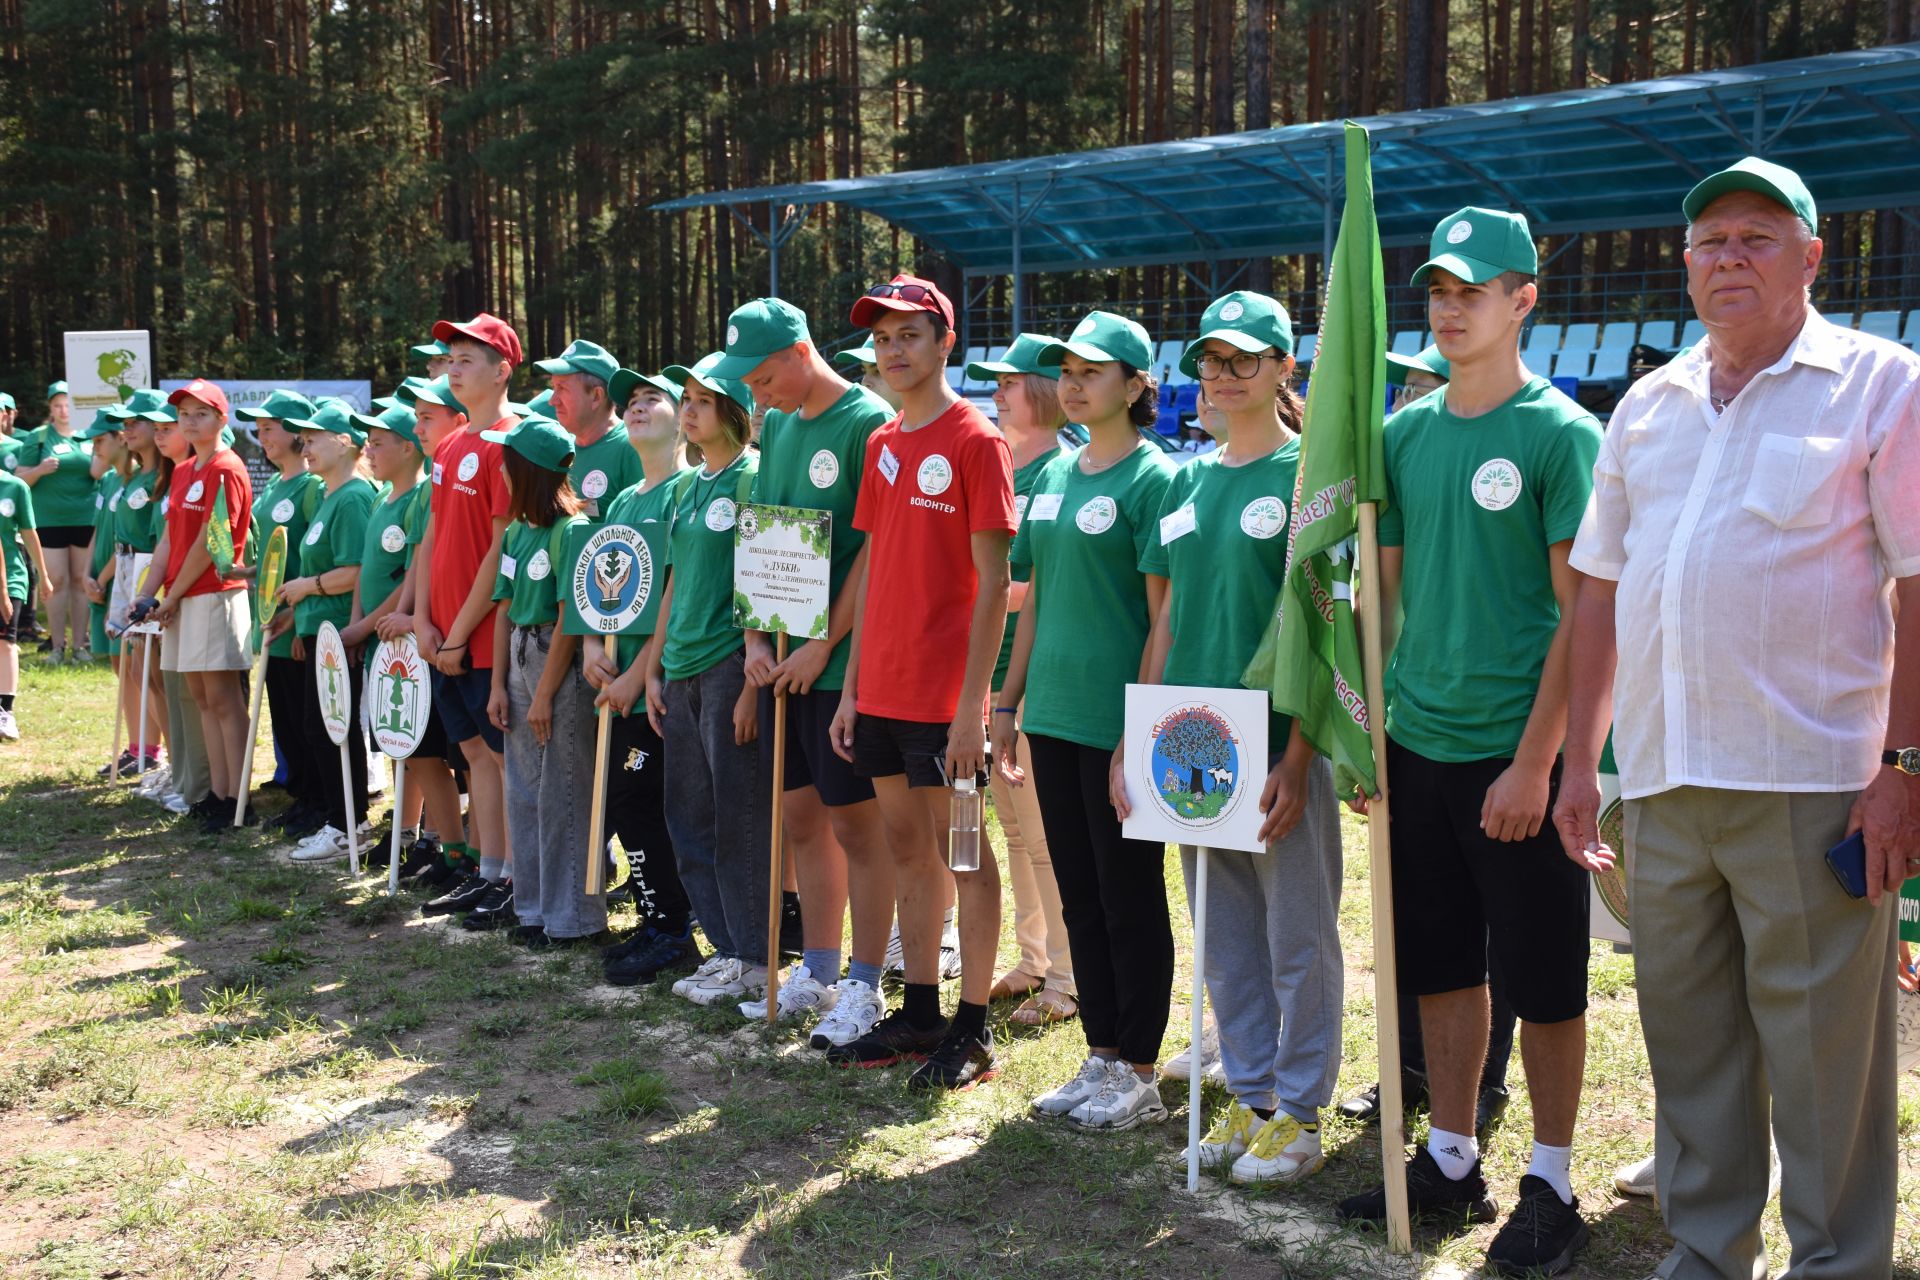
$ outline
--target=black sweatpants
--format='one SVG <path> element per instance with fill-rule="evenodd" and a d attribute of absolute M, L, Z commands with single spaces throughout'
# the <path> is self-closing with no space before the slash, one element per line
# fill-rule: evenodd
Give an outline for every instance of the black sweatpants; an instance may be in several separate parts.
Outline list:
<path fill-rule="evenodd" d="M 606 797 L 608 826 L 628 853 L 636 904 L 643 924 L 674 935 L 686 933 L 692 910 L 677 868 L 674 846 L 664 817 L 664 759 L 661 739 L 653 730 L 641 705 L 630 716 L 612 716 Z"/>
<path fill-rule="evenodd" d="M 1115 1047 L 1122 1059 L 1135 1064 L 1156 1063 L 1167 1023 L 1174 972 L 1174 949 L 1165 886 L 1164 845 L 1125 838 L 1108 796 L 1108 774 L 1113 752 L 1040 735 L 1029 735 L 1032 774 L 1072 950 L 1080 1016 L 1089 1046 Z"/>
<path fill-rule="evenodd" d="M 321 712 L 317 686 L 313 677 L 302 681 L 304 747 L 318 780 L 320 792 L 319 801 L 328 822 L 343 832 L 351 828 L 343 819 L 346 809 L 340 765 L 341 748 L 328 736 Z M 349 731 L 345 746 L 352 778 L 354 825 L 367 816 L 367 757 L 358 711 L 363 693 L 363 669 L 359 662 L 346 663 L 351 684 Z M 308 648 L 312 647 L 313 637 L 306 637 Z M 305 669 L 310 673 L 313 666 L 309 661 Z"/>
<path fill-rule="evenodd" d="M 317 759 L 307 747 L 305 699 L 318 697 L 313 686 L 313 666 L 310 658 L 268 656 L 264 679 L 265 690 L 273 737 L 287 770 L 286 790 L 295 801 L 318 809 L 326 803 L 327 795 L 319 775 L 322 759 Z"/>

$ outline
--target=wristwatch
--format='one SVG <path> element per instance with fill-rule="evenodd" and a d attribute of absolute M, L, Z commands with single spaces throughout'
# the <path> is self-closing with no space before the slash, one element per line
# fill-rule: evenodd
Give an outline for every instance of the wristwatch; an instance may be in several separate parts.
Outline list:
<path fill-rule="evenodd" d="M 1909 747 L 1893 750 L 1885 750 L 1882 755 L 1882 763 L 1894 767 L 1901 772 L 1910 775 L 1920 775 L 1920 747 Z"/>

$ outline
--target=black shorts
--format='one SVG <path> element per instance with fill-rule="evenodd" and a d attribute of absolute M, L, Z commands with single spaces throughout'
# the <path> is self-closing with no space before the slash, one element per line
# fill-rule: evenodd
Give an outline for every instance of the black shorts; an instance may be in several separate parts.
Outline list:
<path fill-rule="evenodd" d="M 90 524 L 76 525 L 46 525 L 38 528 L 37 533 L 43 549 L 48 550 L 88 547 L 95 532 Z"/>
<path fill-rule="evenodd" d="M 432 673 L 433 710 L 449 741 L 461 744 L 479 736 L 495 754 L 504 750 L 504 735 L 487 717 L 487 706 L 491 693 L 491 669 L 471 669 L 457 676 L 448 676 L 436 670 Z"/>
<path fill-rule="evenodd" d="M 871 779 L 906 774 L 909 787 L 944 787 L 950 784 L 944 773 L 949 724 L 921 722 L 861 714 L 856 720 L 853 771 L 861 778 Z M 975 776 L 978 787 L 988 786 L 988 772 L 984 769 Z"/>
<path fill-rule="evenodd" d="M 19 641 L 21 629 L 30 616 L 25 598 L 11 597 L 12 608 L 8 618 L 4 623 L 0 623 L 0 642 L 13 643 Z"/>
<path fill-rule="evenodd" d="M 841 702 L 842 691 L 815 689 L 804 694 L 790 693 L 786 700 L 784 783 L 787 791 L 812 786 L 827 807 L 842 807 L 875 799 L 872 783 L 832 749 L 829 728 Z M 769 686 L 759 690 L 758 720 L 761 761 L 768 777 L 772 777 L 774 708 L 774 694 Z"/>
<path fill-rule="evenodd" d="M 1501 969 L 1514 1013 L 1524 1021 L 1551 1024 L 1580 1016 L 1587 1007 L 1589 892 L 1587 873 L 1567 859 L 1549 820 L 1533 838 L 1512 842 L 1495 841 L 1479 829 L 1480 812 L 1487 791 L 1512 761 L 1497 759 L 1457 763 L 1435 762 L 1389 739 L 1388 754 L 1396 950 L 1406 988 L 1417 995 L 1435 995 L 1485 984 L 1489 947 Z M 1549 810 L 1557 793 L 1561 765 L 1556 761 L 1550 779 Z"/>

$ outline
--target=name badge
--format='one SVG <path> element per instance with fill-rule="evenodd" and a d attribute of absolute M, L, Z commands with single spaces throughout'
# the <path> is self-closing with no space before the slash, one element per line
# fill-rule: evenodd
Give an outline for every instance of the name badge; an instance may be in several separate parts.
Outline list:
<path fill-rule="evenodd" d="M 1063 504 L 1064 495 L 1059 493 L 1051 493 L 1033 496 L 1028 509 L 1028 518 L 1035 521 L 1049 521 L 1057 519 Z"/>
<path fill-rule="evenodd" d="M 900 463 L 896 456 L 892 453 L 889 446 L 883 444 L 882 450 L 878 460 L 878 468 L 889 484 L 895 484 L 900 468 Z"/>
<path fill-rule="evenodd" d="M 1160 538 L 1163 546 L 1167 545 L 1181 537 L 1194 531 L 1196 527 L 1196 517 L 1194 505 L 1190 502 L 1160 520 Z"/>
<path fill-rule="evenodd" d="M 502 576 L 511 579 L 516 577 L 517 563 L 514 557 L 503 553 L 500 560 L 500 572 Z"/>

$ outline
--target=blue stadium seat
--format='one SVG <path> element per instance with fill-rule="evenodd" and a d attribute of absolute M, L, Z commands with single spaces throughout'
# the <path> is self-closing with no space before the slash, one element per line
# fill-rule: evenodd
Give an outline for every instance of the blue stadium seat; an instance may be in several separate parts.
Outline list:
<path fill-rule="evenodd" d="M 1648 322 L 1642 327 L 1640 342 L 1664 350 L 1672 350 L 1675 345 L 1676 323 L 1671 320 L 1658 320 Z"/>
<path fill-rule="evenodd" d="M 1594 354 L 1592 365 L 1587 375 L 1589 381 L 1603 382 L 1623 379 L 1627 376 L 1630 346 L 1610 346 L 1603 348 Z"/>
<path fill-rule="evenodd" d="M 1602 351 L 1617 350 L 1624 352 L 1634 345 L 1637 326 L 1636 321 L 1608 322 L 1600 333 L 1597 349 Z"/>
<path fill-rule="evenodd" d="M 1567 378 L 1578 380 L 1588 379 L 1593 356 L 1591 351 L 1567 349 L 1561 352 L 1557 357 L 1553 371 L 1553 376 L 1556 381 Z"/>
<path fill-rule="evenodd" d="M 1920 308 L 1916 308 L 1907 314 L 1902 334 L 1903 340 L 1910 346 L 1920 343 Z"/>
<path fill-rule="evenodd" d="M 1686 321 L 1682 329 L 1679 345 L 1682 348 L 1689 348 L 1701 341 L 1706 335 L 1704 323 L 1698 319 L 1694 318 Z"/>
<path fill-rule="evenodd" d="M 1312 362 L 1317 346 L 1317 333 L 1296 334 L 1296 344 L 1295 355 L 1296 363 L 1300 365 L 1307 365 Z"/>
<path fill-rule="evenodd" d="M 1410 357 L 1418 354 L 1425 344 L 1422 331 L 1415 331 L 1402 331 L 1395 334 L 1392 341 L 1391 350 L 1396 354 Z"/>
<path fill-rule="evenodd" d="M 1596 348 L 1599 326 L 1594 323 L 1582 322 L 1568 325 L 1561 349 L 1563 353 L 1583 353 L 1590 352 Z"/>
<path fill-rule="evenodd" d="M 1553 355 L 1558 351 L 1563 333 L 1563 327 L 1557 323 L 1536 323 L 1528 335 L 1523 348 L 1523 356 L 1530 367 L 1542 369 L 1550 368 Z"/>
<path fill-rule="evenodd" d="M 1862 332 L 1893 341 L 1899 340 L 1901 316 L 1899 312 L 1882 310 L 1865 312 L 1859 318 L 1857 327 Z"/>

